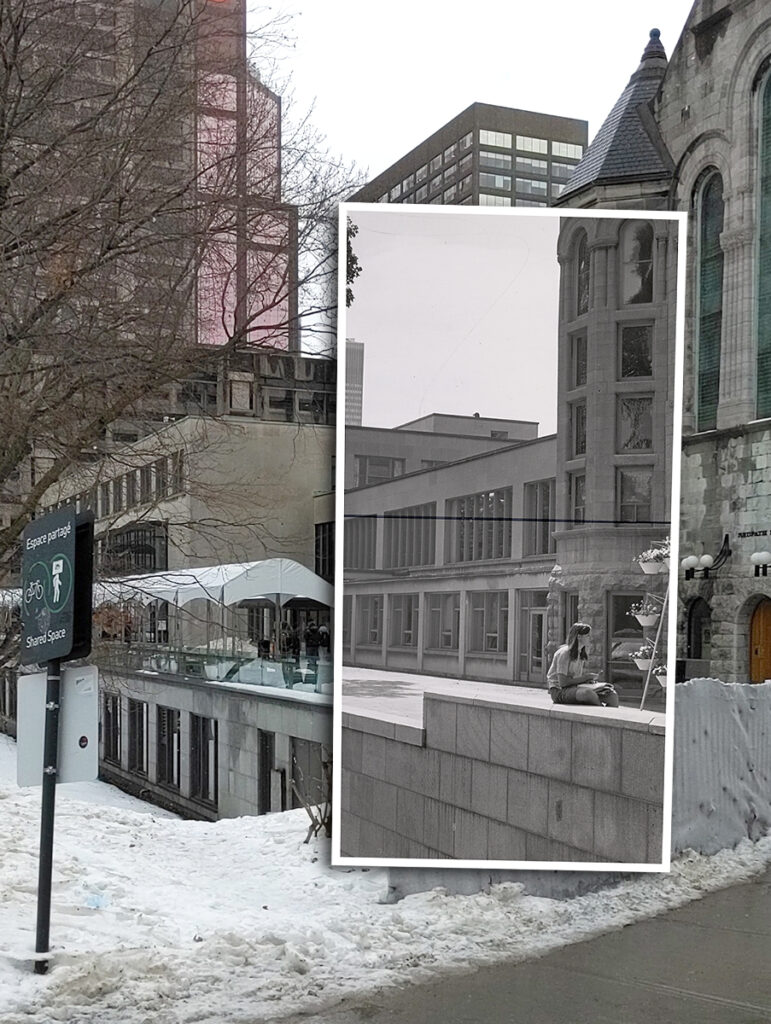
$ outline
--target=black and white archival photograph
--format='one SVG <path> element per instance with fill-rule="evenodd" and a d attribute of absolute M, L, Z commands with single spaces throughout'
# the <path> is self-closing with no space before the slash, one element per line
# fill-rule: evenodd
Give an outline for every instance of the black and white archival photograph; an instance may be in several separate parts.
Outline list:
<path fill-rule="evenodd" d="M 423 864 L 594 867 L 661 871 L 668 866 L 673 659 L 670 655 L 670 547 L 676 548 L 680 426 L 682 381 L 678 281 L 685 215 L 348 205 L 341 211 L 341 363 L 338 408 L 345 406 L 345 428 L 338 438 L 338 577 L 336 701 L 337 861 Z"/>

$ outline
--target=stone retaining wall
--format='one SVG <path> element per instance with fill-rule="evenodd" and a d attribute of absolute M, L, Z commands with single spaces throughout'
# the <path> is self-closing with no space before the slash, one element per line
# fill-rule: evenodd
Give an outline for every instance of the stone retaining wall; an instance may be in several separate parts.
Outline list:
<path fill-rule="evenodd" d="M 362 858 L 557 862 L 660 863 L 662 859 L 662 815 L 664 768 L 664 715 L 626 709 L 557 707 L 546 697 L 524 703 L 426 693 L 424 701 L 424 728 L 380 721 L 351 714 L 343 714 L 341 855 Z"/>

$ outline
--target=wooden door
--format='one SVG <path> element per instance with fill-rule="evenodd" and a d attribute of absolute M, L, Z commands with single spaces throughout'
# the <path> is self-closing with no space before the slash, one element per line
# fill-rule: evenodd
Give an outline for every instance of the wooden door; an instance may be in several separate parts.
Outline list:
<path fill-rule="evenodd" d="M 750 678 L 752 682 L 762 682 L 766 679 L 771 679 L 771 600 L 763 599 L 754 611 L 751 622 L 750 651 Z"/>

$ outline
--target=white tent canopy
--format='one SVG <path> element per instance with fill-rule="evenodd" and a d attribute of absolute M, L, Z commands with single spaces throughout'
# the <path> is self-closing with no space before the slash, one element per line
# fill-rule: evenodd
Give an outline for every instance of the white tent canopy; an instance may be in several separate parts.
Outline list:
<path fill-rule="evenodd" d="M 276 558 L 255 562 L 239 563 L 166 571 L 102 581 L 94 587 L 94 606 L 106 603 L 133 600 L 146 604 L 159 600 L 182 606 L 196 599 L 206 599 L 228 606 L 249 600 L 266 600 L 283 605 L 295 598 L 310 599 L 332 608 L 334 601 L 334 587 L 302 565 L 290 559 Z"/>

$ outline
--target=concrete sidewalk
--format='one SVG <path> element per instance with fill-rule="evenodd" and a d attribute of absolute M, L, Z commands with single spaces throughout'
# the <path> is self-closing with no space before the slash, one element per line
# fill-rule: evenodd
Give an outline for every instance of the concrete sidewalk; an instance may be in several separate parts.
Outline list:
<path fill-rule="evenodd" d="M 502 684 L 466 679 L 455 679 L 391 670 L 344 666 L 341 686 L 343 711 L 383 721 L 390 721 L 417 726 L 422 725 L 424 693 L 461 694 L 515 703 L 552 706 L 546 687 L 520 683 Z M 665 712 L 665 699 L 659 687 L 653 683 L 645 708 L 646 712 L 661 713 Z M 640 695 L 629 696 L 625 701 L 622 693 L 622 707 L 639 710 Z"/>
<path fill-rule="evenodd" d="M 368 998 L 348 1001 L 329 1011 L 285 1020 L 285 1024 L 358 1024 L 365 1021 L 374 1024 L 466 1024 L 757 1024 L 771 1020 L 771 869 L 752 882 L 736 885 L 653 919 L 643 921 L 592 940 L 568 946 L 534 961 L 483 969 L 469 975 L 455 974 L 429 985 L 384 991 Z"/>

